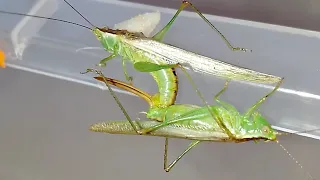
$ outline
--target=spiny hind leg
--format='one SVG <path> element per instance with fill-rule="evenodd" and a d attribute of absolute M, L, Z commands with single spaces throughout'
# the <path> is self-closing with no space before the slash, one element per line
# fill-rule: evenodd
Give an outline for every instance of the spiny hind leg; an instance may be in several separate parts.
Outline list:
<path fill-rule="evenodd" d="M 173 17 L 164 28 L 157 33 L 157 34 L 152 37 L 154 40 L 161 41 L 176 19 L 179 14 L 180 14 L 182 10 L 188 6 L 192 7 L 193 10 L 209 25 L 212 29 L 216 31 L 223 40 L 232 51 L 244 51 L 242 52 L 253 51 L 246 48 L 237 47 L 233 47 L 231 44 L 221 32 L 206 18 L 204 16 L 193 4 L 188 1 L 183 1 L 180 6 L 179 8 Z"/>
<path fill-rule="evenodd" d="M 191 149 L 200 143 L 202 141 L 193 141 L 193 142 L 189 144 L 188 148 L 181 154 L 172 162 L 168 165 L 168 160 L 167 156 L 168 152 L 168 138 L 165 138 L 165 142 L 164 157 L 164 170 L 167 172 L 169 172 L 183 156 L 188 153 Z"/>
<path fill-rule="evenodd" d="M 118 98 L 112 89 L 107 81 L 107 79 L 101 71 L 93 69 L 87 69 L 86 72 L 82 72 L 81 74 L 84 74 L 89 72 L 93 72 L 97 74 L 101 77 L 102 77 L 103 80 L 111 94 L 122 111 L 123 113 L 124 114 L 131 125 L 136 132 L 138 135 L 139 133 L 139 129 L 142 129 L 141 125 L 137 122 L 136 122 L 139 127 L 137 128 L 130 117 L 120 101 L 119 100 Z"/>
<path fill-rule="evenodd" d="M 249 108 L 245 114 L 245 116 L 249 117 L 250 116 L 251 116 L 254 111 L 270 96 L 279 88 L 282 83 L 284 79 L 283 77 L 278 83 L 274 89 L 269 93 L 262 98 L 255 104 L 251 107 Z"/>

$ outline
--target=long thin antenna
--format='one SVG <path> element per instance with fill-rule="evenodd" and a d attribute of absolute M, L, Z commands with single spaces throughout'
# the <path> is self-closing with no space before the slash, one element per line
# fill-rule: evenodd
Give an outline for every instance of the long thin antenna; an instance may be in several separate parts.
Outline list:
<path fill-rule="evenodd" d="M 314 131 L 319 131 L 320 129 L 320 128 L 315 128 L 317 129 L 307 130 L 301 131 L 289 133 L 290 132 L 279 133 L 277 134 L 281 136 L 282 135 L 295 135 L 299 134 L 306 133 Z"/>
<path fill-rule="evenodd" d="M 289 157 L 291 157 L 294 162 L 302 169 L 303 169 L 303 167 L 301 163 L 293 157 L 291 153 L 281 144 L 280 143 L 277 139 L 276 143 L 277 141 L 277 145 L 278 143 L 282 149 L 286 152 Z M 305 171 L 306 173 L 309 177 L 310 178 L 313 180 L 315 180 L 308 171 Z"/>
<path fill-rule="evenodd" d="M 8 14 L 17 15 L 26 16 L 38 18 L 42 19 L 46 19 L 56 21 L 62 22 L 75 25 L 81 27 L 91 30 L 93 29 L 89 27 L 84 25 L 69 21 L 59 19 L 46 17 L 42 16 L 32 15 L 20 13 L 12 12 L 4 11 L 0 10 L 0 13 Z"/>
<path fill-rule="evenodd" d="M 95 26 L 86 18 L 76 9 L 66 0 L 63 1 L 66 3 L 76 12 L 85 20 L 92 26 L 95 27 L 97 26 Z"/>

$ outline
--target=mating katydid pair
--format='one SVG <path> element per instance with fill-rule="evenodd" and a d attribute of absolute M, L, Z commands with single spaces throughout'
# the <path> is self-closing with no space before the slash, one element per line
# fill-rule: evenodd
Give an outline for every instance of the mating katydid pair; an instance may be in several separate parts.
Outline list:
<path fill-rule="evenodd" d="M 205 137 L 217 137 L 217 139 L 208 138 L 207 140 L 215 140 L 246 141 L 254 139 L 265 139 L 274 140 L 275 134 L 268 122 L 264 120 L 260 114 L 248 111 L 244 116 L 241 116 L 235 108 L 223 102 L 219 101 L 218 97 L 224 90 L 218 94 L 216 100 L 222 104 L 221 108 L 207 107 L 202 108 L 191 105 L 172 105 L 175 100 L 177 85 L 177 81 L 172 68 L 176 66 L 175 63 L 188 63 L 191 67 L 195 71 L 213 75 L 227 79 L 231 79 L 262 83 L 273 83 L 278 82 L 280 86 L 281 78 L 274 76 L 239 67 L 193 53 L 161 42 L 163 37 L 166 33 L 178 15 L 187 5 L 191 5 L 196 11 L 213 29 L 217 31 L 224 40 L 230 49 L 234 50 L 247 51 L 243 48 L 234 48 L 224 36 L 189 2 L 184 1 L 172 20 L 159 32 L 150 39 L 139 32 L 132 32 L 125 30 L 116 30 L 108 28 L 90 28 L 101 43 L 112 55 L 100 61 L 99 65 L 104 66 L 106 62 L 118 55 L 133 62 L 135 68 L 140 71 L 146 72 L 150 72 L 156 81 L 159 87 L 159 94 L 151 97 L 154 103 L 155 108 L 149 112 L 158 113 L 160 109 L 165 116 L 155 116 L 155 119 L 163 122 L 147 121 L 139 124 L 147 130 L 140 132 L 140 134 L 153 135 L 161 135 L 166 137 L 166 153 L 167 149 L 168 137 L 174 132 L 179 134 L 172 137 L 188 137 L 196 141 L 190 145 L 180 158 L 200 141 L 206 140 L 204 136 L 202 140 L 200 134 L 207 133 Z M 112 122 L 109 124 L 103 124 L 116 132 L 135 133 L 137 132 L 132 125 L 138 125 L 138 123 L 131 121 L 131 125 L 126 122 Z M 263 125 L 255 136 L 249 133 L 247 137 L 236 136 L 238 130 L 245 129 L 241 126 L 253 122 Z M 200 112 L 201 109 L 203 117 L 208 126 L 201 126 L 194 124 L 195 120 L 190 120 L 190 116 Z M 228 113 L 234 117 L 237 115 L 244 118 L 241 125 L 236 121 L 226 121 L 225 117 L 220 117 L 222 113 Z M 171 120 L 177 118 L 173 116 L 173 111 L 180 115 L 176 122 Z M 247 121 L 251 116 L 258 121 Z M 174 163 L 165 168 L 169 171 Z M 130 79 L 124 68 L 125 75 L 129 81 Z M 270 136 L 266 136 L 266 132 L 271 132 Z M 180 122 L 181 118 L 186 121 Z M 193 133 L 199 134 L 196 137 Z"/>

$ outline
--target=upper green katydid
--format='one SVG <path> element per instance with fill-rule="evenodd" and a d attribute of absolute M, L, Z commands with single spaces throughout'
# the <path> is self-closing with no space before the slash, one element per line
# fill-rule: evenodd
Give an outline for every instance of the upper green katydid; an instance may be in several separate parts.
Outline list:
<path fill-rule="evenodd" d="M 176 97 L 177 87 L 177 79 L 174 70 L 170 68 L 175 64 L 189 64 L 192 69 L 197 72 L 216 76 L 221 78 L 235 80 L 245 81 L 268 84 L 280 82 L 280 77 L 259 72 L 227 63 L 197 54 L 162 42 L 163 38 L 181 11 L 188 6 L 192 7 L 196 12 L 210 27 L 216 31 L 227 45 L 233 51 L 247 51 L 246 48 L 233 47 L 230 42 L 226 39 L 218 29 L 214 26 L 188 1 L 183 1 L 177 12 L 165 27 L 153 36 L 149 37 L 150 33 L 153 31 L 160 20 L 160 13 L 149 13 L 135 17 L 131 19 L 116 25 L 114 29 L 108 28 L 98 28 L 93 25 L 83 16 L 66 0 L 63 0 L 93 26 L 93 29 L 76 23 L 58 19 L 3 11 L 0 12 L 3 13 L 30 16 L 40 18 L 44 18 L 63 22 L 73 24 L 90 29 L 98 39 L 106 50 L 112 54 L 100 61 L 99 65 L 104 66 L 106 62 L 118 56 L 123 57 L 123 62 L 124 72 L 127 80 L 131 80 L 126 70 L 125 60 L 130 60 L 138 71 L 149 72 L 153 77 L 158 85 L 159 93 L 156 97 L 158 98 L 158 107 L 166 107 L 174 103 Z M 148 20 L 143 21 L 144 17 Z"/>

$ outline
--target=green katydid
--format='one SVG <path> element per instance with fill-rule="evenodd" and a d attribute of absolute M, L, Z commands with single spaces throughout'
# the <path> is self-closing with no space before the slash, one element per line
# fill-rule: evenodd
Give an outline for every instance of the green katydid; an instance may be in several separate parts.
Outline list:
<path fill-rule="evenodd" d="M 216 106 L 208 106 L 197 87 L 195 86 L 193 81 L 187 73 L 182 66 L 180 66 L 186 74 L 191 82 L 193 87 L 194 87 L 204 103 L 205 103 L 206 107 L 201 107 L 193 105 L 182 105 L 176 104 L 169 106 L 165 108 L 160 108 L 153 106 L 153 101 L 151 96 L 141 90 L 119 82 L 114 80 L 112 82 L 109 78 L 109 82 L 116 86 L 126 90 L 132 92 L 146 100 L 150 106 L 149 112 L 147 114 L 147 118 L 148 118 L 164 122 L 159 128 L 158 126 L 150 129 L 144 129 L 140 131 L 137 131 L 137 133 L 142 134 L 146 134 L 168 124 L 166 124 L 166 119 L 173 119 L 179 116 L 188 112 L 192 112 L 188 118 L 194 118 L 199 119 L 199 117 L 195 117 L 195 115 L 202 114 L 199 116 L 205 116 L 212 120 L 212 116 L 216 121 L 217 125 L 222 129 L 231 128 L 230 126 L 226 126 L 223 122 L 221 122 L 219 117 L 216 115 L 220 113 L 224 114 L 228 114 L 228 110 L 230 115 L 231 116 L 242 116 L 242 119 L 250 119 L 252 115 L 258 113 L 255 112 L 259 105 L 260 105 L 265 101 L 267 97 L 271 95 L 281 86 L 282 80 L 278 83 L 276 87 L 268 94 L 261 99 L 254 105 L 250 108 L 248 110 L 244 115 L 240 115 L 237 110 L 233 106 L 219 100 L 218 97 L 226 90 L 229 80 L 227 80 L 224 88 L 215 96 L 215 100 L 221 105 L 222 109 L 216 108 L 212 108 Z M 102 81 L 109 87 L 108 83 L 108 79 L 105 78 L 101 72 L 93 69 L 88 69 L 87 72 L 94 72 L 98 73 L 101 77 L 95 77 L 95 79 Z M 174 114 L 174 117 L 171 116 L 167 117 L 168 114 Z M 189 119 L 184 119 L 182 120 L 178 120 L 178 122 L 183 121 Z M 121 106 L 121 103 L 118 101 L 117 103 Z M 127 121 L 132 121 L 129 117 Z M 231 136 L 231 132 L 227 132 L 230 136 Z M 193 109 L 196 109 L 194 114 Z M 108 89 L 112 92 L 111 88 Z M 233 119 L 239 119 L 237 117 Z"/>
<path fill-rule="evenodd" d="M 128 121 L 110 121 L 98 123 L 91 125 L 89 129 L 95 132 L 100 132 L 112 134 L 138 135 L 136 126 L 144 130 L 143 135 L 165 137 L 164 168 L 168 173 L 180 159 L 189 151 L 201 142 L 205 141 L 218 142 L 242 142 L 253 141 L 258 142 L 259 140 L 272 141 L 276 141 L 302 169 L 302 165 L 277 141 L 277 136 L 281 134 L 272 129 L 270 123 L 255 109 L 277 90 L 281 82 L 269 93 L 258 101 L 257 103 L 247 110 L 245 114 L 240 114 L 234 106 L 220 100 L 219 97 L 226 89 L 229 81 L 227 81 L 224 87 L 214 98 L 219 105 L 209 106 L 210 114 L 207 107 L 202 107 L 186 104 L 175 104 L 165 108 L 152 109 L 152 96 L 145 92 L 137 88 L 120 81 L 113 79 L 104 77 L 101 72 L 90 69 L 87 71 L 94 71 L 101 76 L 94 78 L 105 83 L 111 92 L 113 91 L 108 84 L 110 84 L 133 93 L 145 100 L 150 106 L 154 116 L 149 118 L 157 121 L 132 121 L 127 115 Z M 168 143 L 168 138 L 177 138 L 194 140 L 183 153 L 169 165 L 167 161 Z M 313 177 L 307 172 L 308 176 Z M 114 98 L 117 99 L 114 93 Z M 122 111 L 126 114 L 125 110 Z"/>
<path fill-rule="evenodd" d="M 246 48 L 233 47 L 229 41 L 224 37 L 220 31 L 203 16 L 199 10 L 194 7 L 189 1 L 183 1 L 176 13 L 166 26 L 152 37 L 145 36 L 145 34 L 149 34 L 149 30 L 141 28 L 145 32 L 136 32 L 137 29 L 132 30 L 128 29 L 122 29 L 100 28 L 96 27 L 90 22 L 66 0 L 63 0 L 88 22 L 94 27 L 90 28 L 73 22 L 51 18 L 1 11 L 0 12 L 10 14 L 22 15 L 59 21 L 72 24 L 86 28 L 91 30 L 106 50 L 112 54 L 100 61 L 99 65 L 104 66 L 106 62 L 120 55 L 123 59 L 123 63 L 124 73 L 127 80 L 131 79 L 126 70 L 125 64 L 126 60 L 130 60 L 138 71 L 149 72 L 153 77 L 158 85 L 159 93 L 156 97 L 158 98 L 158 107 L 166 107 L 174 103 L 177 89 L 177 79 L 173 70 L 171 67 L 178 63 L 183 64 L 188 63 L 194 71 L 201 73 L 213 75 L 221 78 L 244 81 L 268 84 L 279 82 L 281 78 L 277 76 L 262 73 L 230 64 L 194 53 L 162 42 L 163 38 L 181 11 L 188 6 L 192 7 L 196 12 L 210 27 L 216 31 L 227 45 L 232 51 L 247 51 Z M 118 25 L 119 28 L 126 27 L 123 25 Z M 154 29 L 150 25 L 149 29 Z"/>

